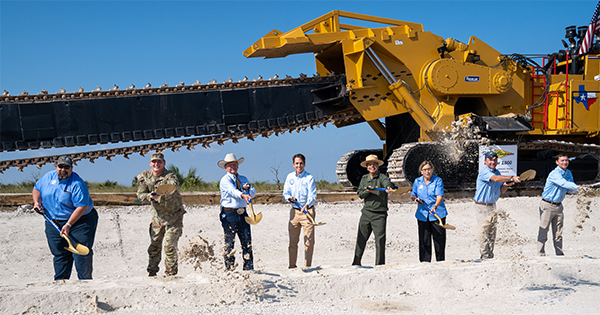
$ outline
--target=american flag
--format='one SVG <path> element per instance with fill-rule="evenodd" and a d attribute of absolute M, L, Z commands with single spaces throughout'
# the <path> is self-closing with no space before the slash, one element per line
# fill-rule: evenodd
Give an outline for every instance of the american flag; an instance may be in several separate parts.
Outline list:
<path fill-rule="evenodd" d="M 582 42 L 580 47 L 579 54 L 580 55 L 587 53 L 592 44 L 593 39 L 594 35 L 600 28 L 600 22 L 599 18 L 600 10 L 600 0 L 594 12 L 589 26 L 588 27 L 586 34 Z"/>

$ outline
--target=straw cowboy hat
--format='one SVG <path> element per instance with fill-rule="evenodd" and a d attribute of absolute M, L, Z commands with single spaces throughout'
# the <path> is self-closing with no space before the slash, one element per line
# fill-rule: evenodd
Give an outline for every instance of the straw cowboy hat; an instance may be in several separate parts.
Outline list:
<path fill-rule="evenodd" d="M 228 153 L 224 159 L 225 160 L 221 160 L 217 163 L 219 167 L 224 169 L 226 164 L 230 162 L 234 162 L 234 161 L 238 163 L 238 165 L 243 163 L 244 159 L 243 157 L 236 159 L 235 155 L 232 153 Z"/>
<path fill-rule="evenodd" d="M 374 162 L 378 163 L 378 166 L 380 166 L 384 164 L 384 162 L 378 159 L 378 158 L 376 155 L 372 154 L 373 155 L 368 155 L 365 160 L 366 161 L 361 162 L 361 164 L 360 164 L 363 168 L 367 168 L 367 163 Z"/>

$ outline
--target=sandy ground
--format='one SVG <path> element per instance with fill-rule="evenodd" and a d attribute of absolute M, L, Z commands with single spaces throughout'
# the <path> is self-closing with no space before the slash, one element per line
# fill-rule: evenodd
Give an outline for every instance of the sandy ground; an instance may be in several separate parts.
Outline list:
<path fill-rule="evenodd" d="M 218 208 L 214 206 L 188 207 L 184 220 L 184 234 L 179 243 L 180 257 L 197 235 L 215 246 L 214 261 L 200 262 L 200 268 L 194 269 L 193 263 L 180 261 L 180 273 L 174 277 L 165 277 L 163 264 L 158 277 L 148 278 L 146 271 L 150 211 L 148 206 L 118 207 L 98 207 L 100 218 L 94 251 L 94 281 L 53 281 L 52 257 L 47 246 L 43 230 L 44 221 L 38 214 L 25 211 L 0 212 L 0 230 L 5 235 L 0 245 L 0 314 L 60 314 L 65 313 L 162 314 L 384 314 L 399 313 L 440 314 L 479 314 L 493 312 L 541 314 L 546 313 L 596 313 L 600 307 L 600 228 L 599 197 L 568 196 L 565 202 L 564 257 L 554 257 L 551 245 L 546 257 L 535 256 L 540 197 L 502 198 L 497 206 L 505 212 L 501 215 L 494 259 L 479 261 L 473 202 L 468 200 L 447 201 L 449 211 L 448 222 L 458 228 L 448 232 L 446 262 L 418 263 L 417 228 L 413 204 L 391 204 L 387 232 L 387 265 L 374 267 L 374 245 L 371 237 L 361 267 L 351 267 L 361 202 L 317 203 L 317 220 L 328 224 L 317 227 L 313 268 L 287 270 L 287 228 L 288 208 L 284 205 L 255 205 L 255 211 L 263 213 L 263 220 L 252 228 L 256 272 L 222 272 L 222 229 L 218 220 Z M 238 248 L 237 263 L 241 259 Z"/>

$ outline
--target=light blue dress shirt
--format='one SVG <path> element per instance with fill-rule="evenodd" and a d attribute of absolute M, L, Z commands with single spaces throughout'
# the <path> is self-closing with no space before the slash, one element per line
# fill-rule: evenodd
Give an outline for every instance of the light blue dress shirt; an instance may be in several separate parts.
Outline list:
<path fill-rule="evenodd" d="M 308 208 L 314 206 L 317 197 L 317 193 L 315 181 L 313 176 L 304 170 L 300 175 L 296 175 L 296 172 L 289 173 L 286 179 L 283 191 L 283 196 L 286 201 L 291 197 L 293 197 L 297 199 L 300 206 L 308 205 Z"/>
<path fill-rule="evenodd" d="M 236 176 L 230 173 L 226 173 L 220 181 L 220 189 L 221 197 L 220 202 L 221 206 L 229 208 L 244 208 L 247 204 L 245 200 L 241 197 L 242 191 L 238 190 L 236 184 Z M 239 179 L 242 187 L 249 182 L 246 177 L 238 174 Z M 254 187 L 251 186 L 249 190 L 249 194 L 251 198 L 255 197 L 257 193 Z"/>
<path fill-rule="evenodd" d="M 564 170 L 557 166 L 549 175 L 546 181 L 546 183 L 542 194 L 542 198 L 548 201 L 552 202 L 559 203 L 563 201 L 567 192 L 571 193 L 575 193 L 578 189 L 578 185 L 574 183 L 572 174 L 570 170 Z"/>
<path fill-rule="evenodd" d="M 424 201 L 428 209 L 432 209 L 436 202 L 438 196 L 444 196 L 444 191 L 442 179 L 433 174 L 429 184 L 426 184 L 423 176 L 422 176 L 414 180 L 411 196 L 414 196 Z M 415 216 L 420 221 L 437 221 L 437 218 L 433 215 L 422 205 L 418 203 L 418 207 Z M 442 200 L 435 213 L 441 218 L 447 217 L 447 210 L 444 201 Z"/>
<path fill-rule="evenodd" d="M 475 202 L 490 204 L 494 203 L 498 200 L 501 193 L 501 187 L 505 184 L 502 182 L 495 182 L 490 180 L 493 175 L 501 175 L 500 171 L 496 170 L 492 171 L 488 166 L 484 166 L 478 175 L 476 185 L 476 191 L 474 199 Z"/>

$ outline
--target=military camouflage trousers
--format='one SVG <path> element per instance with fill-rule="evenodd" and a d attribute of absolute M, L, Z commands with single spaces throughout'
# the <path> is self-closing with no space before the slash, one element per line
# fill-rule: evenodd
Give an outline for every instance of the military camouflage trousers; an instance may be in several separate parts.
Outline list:
<path fill-rule="evenodd" d="M 165 266 L 165 275 L 176 275 L 178 271 L 178 252 L 177 254 L 178 241 L 182 234 L 183 224 L 182 222 L 183 216 L 182 214 L 172 225 L 164 226 L 159 225 L 153 222 L 150 224 L 149 231 L 151 242 L 150 246 L 148 248 L 149 260 L 147 270 L 150 275 L 155 275 L 159 270 L 159 265 L 161 258 L 161 249 L 164 238 Z"/>

